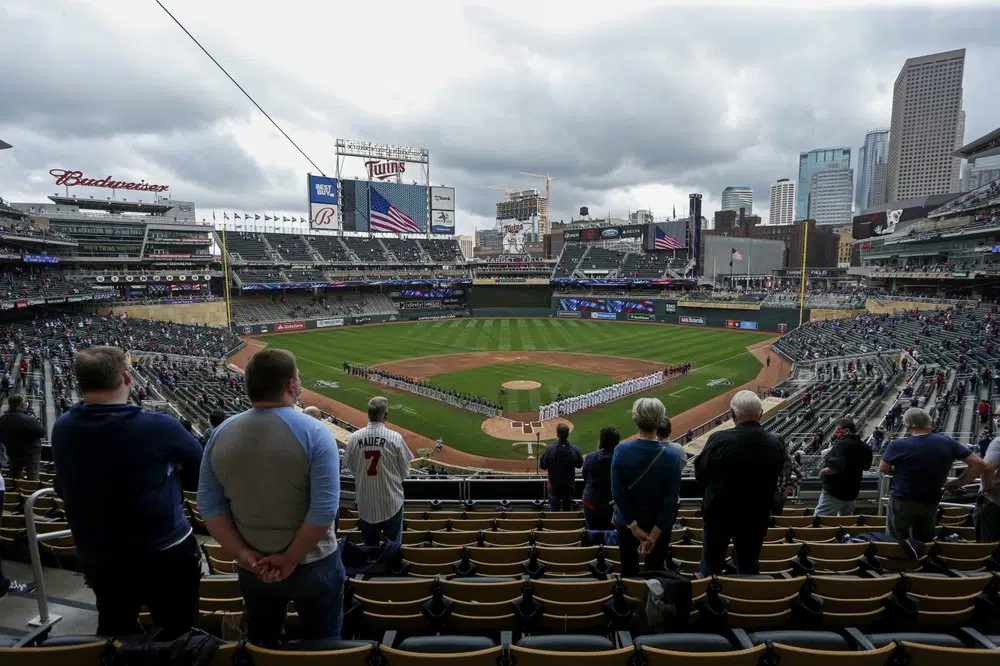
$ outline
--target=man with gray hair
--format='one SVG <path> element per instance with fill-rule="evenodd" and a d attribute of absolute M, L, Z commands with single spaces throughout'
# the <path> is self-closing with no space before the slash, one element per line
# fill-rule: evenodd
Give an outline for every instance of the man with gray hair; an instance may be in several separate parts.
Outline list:
<path fill-rule="evenodd" d="M 348 440 L 344 456 L 344 467 L 352 471 L 354 476 L 359 519 L 358 526 L 366 546 L 377 546 L 383 534 L 390 541 L 400 542 L 402 537 L 404 496 L 403 482 L 408 476 L 411 462 L 414 456 L 401 435 L 387 426 L 388 401 L 385 397 L 377 396 L 370 399 L 367 410 L 369 422 L 367 426 L 353 433 Z"/>
<path fill-rule="evenodd" d="M 947 484 L 947 489 L 959 488 L 975 478 L 986 468 L 983 459 L 950 437 L 933 432 L 933 421 L 923 408 L 913 407 L 904 412 L 903 423 L 911 435 L 890 442 L 881 458 L 880 472 L 893 475 L 886 520 L 886 534 L 901 543 L 911 556 L 916 557 L 921 547 L 913 541 L 928 542 L 934 540 L 937 507 L 945 487 L 949 471 L 956 460 L 962 460 L 967 466 L 964 472 L 955 480 Z"/>
<path fill-rule="evenodd" d="M 721 574 L 724 568 L 730 539 L 734 546 L 734 561 L 739 574 L 759 574 L 759 557 L 767 530 L 777 482 L 785 462 L 783 448 L 778 438 L 761 427 L 760 420 L 763 414 L 763 405 L 754 391 L 744 390 L 736 393 L 730 402 L 730 416 L 735 424 L 733 428 L 713 433 L 701 453 L 695 460 L 696 481 L 704 490 L 702 511 L 704 520 L 701 576 Z"/>

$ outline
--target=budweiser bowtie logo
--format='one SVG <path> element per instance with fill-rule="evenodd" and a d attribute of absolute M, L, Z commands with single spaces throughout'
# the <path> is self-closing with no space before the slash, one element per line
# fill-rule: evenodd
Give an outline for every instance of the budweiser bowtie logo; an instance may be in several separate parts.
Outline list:
<path fill-rule="evenodd" d="M 405 172 L 405 162 L 399 161 L 393 161 L 371 160 L 364 163 L 368 171 L 369 179 L 385 180 L 399 175 Z"/>
<path fill-rule="evenodd" d="M 108 176 L 98 179 L 84 177 L 83 171 L 75 170 L 53 169 L 48 172 L 55 177 L 55 183 L 66 187 L 81 186 L 98 187 L 116 189 L 155 192 L 164 192 L 170 186 L 146 183 L 144 180 L 137 182 L 117 181 Z"/>

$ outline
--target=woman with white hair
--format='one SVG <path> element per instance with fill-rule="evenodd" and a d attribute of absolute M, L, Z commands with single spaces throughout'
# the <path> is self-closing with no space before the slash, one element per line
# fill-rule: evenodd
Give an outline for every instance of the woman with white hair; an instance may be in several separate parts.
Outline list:
<path fill-rule="evenodd" d="M 735 424 L 733 428 L 713 433 L 695 463 L 696 481 L 704 488 L 703 507 L 703 551 L 701 567 L 702 576 L 723 573 L 730 539 L 734 546 L 734 561 L 739 574 L 759 574 L 759 556 L 767 530 L 777 482 L 785 463 L 785 454 L 777 437 L 763 429 L 760 423 L 763 413 L 762 402 L 754 391 L 744 390 L 736 393 L 730 402 L 730 416 Z"/>
<path fill-rule="evenodd" d="M 683 463 L 677 454 L 657 441 L 656 428 L 666 419 L 666 411 L 661 401 L 654 398 L 640 398 L 633 403 L 632 416 L 639 433 L 638 438 L 621 444 L 615 448 L 611 465 L 611 486 L 615 507 L 613 521 L 618 531 L 621 574 L 626 577 L 639 575 L 639 556 L 645 558 L 645 569 L 649 571 L 662 570 L 677 510 Z"/>

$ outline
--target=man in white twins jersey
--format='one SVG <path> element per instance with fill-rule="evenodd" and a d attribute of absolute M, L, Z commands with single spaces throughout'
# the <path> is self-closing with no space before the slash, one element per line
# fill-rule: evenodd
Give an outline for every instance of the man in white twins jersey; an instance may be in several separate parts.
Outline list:
<path fill-rule="evenodd" d="M 383 533 L 388 540 L 400 542 L 403 529 L 403 515 L 404 499 L 403 482 L 408 476 L 413 455 L 401 435 L 387 427 L 388 403 L 386 397 L 373 397 L 368 404 L 368 425 L 349 436 L 344 457 L 344 465 L 354 473 L 359 520 L 358 525 L 366 546 L 377 546 Z"/>

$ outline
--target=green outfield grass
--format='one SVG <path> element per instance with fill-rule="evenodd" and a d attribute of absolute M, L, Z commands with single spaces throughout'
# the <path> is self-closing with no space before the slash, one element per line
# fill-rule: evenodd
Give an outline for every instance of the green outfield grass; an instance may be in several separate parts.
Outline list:
<path fill-rule="evenodd" d="M 352 327 L 261 337 L 267 345 L 287 349 L 296 355 L 304 386 L 363 411 L 370 397 L 384 392 L 377 386 L 342 372 L 344 360 L 368 365 L 402 359 L 478 351 L 562 351 L 639 358 L 666 364 L 690 362 L 696 371 L 659 391 L 648 393 L 663 400 L 670 414 L 677 414 L 726 391 L 732 386 L 706 384 L 724 377 L 737 386 L 755 377 L 761 365 L 745 348 L 766 339 L 771 335 L 692 327 L 539 318 L 535 319 L 468 319 Z M 542 389 L 524 392 L 507 391 L 510 400 L 515 392 L 533 395 L 517 396 L 518 406 L 507 411 L 536 411 L 539 403 L 557 391 L 567 395 L 582 392 L 573 386 L 595 387 L 613 383 L 610 376 L 531 363 L 527 364 L 502 364 L 434 376 L 437 383 L 456 382 L 455 388 L 486 397 L 497 397 L 501 383 L 515 379 L 540 381 Z M 431 438 L 442 438 L 448 445 L 474 453 L 497 457 L 513 457 L 511 443 L 490 437 L 481 431 L 482 417 L 410 394 L 395 394 L 391 396 L 390 421 Z M 612 425 L 625 435 L 633 433 L 629 415 L 632 399 L 628 398 L 572 416 L 574 439 L 586 450 L 594 450 L 600 428 Z M 317 380 L 338 383 L 337 389 L 313 386 Z"/>

